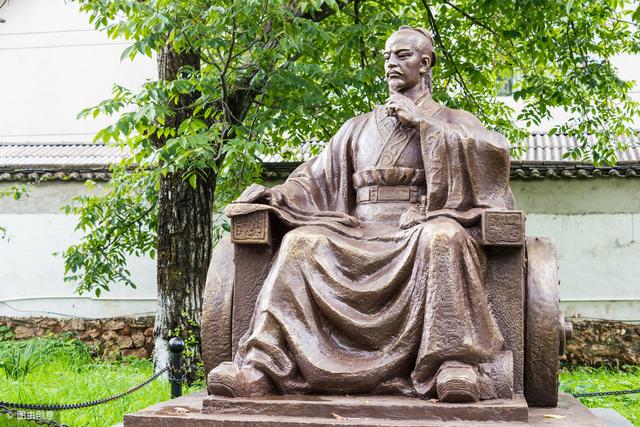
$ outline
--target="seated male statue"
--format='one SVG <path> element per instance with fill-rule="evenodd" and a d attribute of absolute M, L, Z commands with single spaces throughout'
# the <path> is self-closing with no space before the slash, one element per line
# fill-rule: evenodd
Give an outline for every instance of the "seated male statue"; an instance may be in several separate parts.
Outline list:
<path fill-rule="evenodd" d="M 268 205 L 273 215 L 289 226 L 258 297 L 250 328 L 240 341 L 233 361 L 222 363 L 208 374 L 209 393 L 226 396 L 256 396 L 272 394 L 393 394 L 452 402 L 468 402 L 497 397 L 486 367 L 503 355 L 503 338 L 491 310 L 484 284 L 485 254 L 479 240 L 479 220 L 484 209 L 513 209 L 514 203 L 509 184 L 509 146 L 504 136 L 486 129 L 472 113 L 448 108 L 432 100 L 431 70 L 436 61 L 433 37 L 424 29 L 402 27 L 388 38 L 383 56 L 390 95 L 387 103 L 347 121 L 317 157 L 301 165 L 284 183 L 270 189 L 254 184 L 236 202 Z"/>

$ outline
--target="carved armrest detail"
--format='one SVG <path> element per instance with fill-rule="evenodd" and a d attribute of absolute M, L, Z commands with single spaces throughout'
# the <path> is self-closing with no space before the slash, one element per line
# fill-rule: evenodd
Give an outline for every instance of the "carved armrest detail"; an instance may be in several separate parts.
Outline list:
<path fill-rule="evenodd" d="M 272 232 L 268 210 L 259 210 L 238 215 L 231 217 L 231 240 L 233 244 L 248 245 L 266 245 L 271 246 L 272 240 Z"/>
<path fill-rule="evenodd" d="M 524 245 L 525 239 L 525 217 L 524 212 L 520 211 L 496 210 L 486 210 L 482 212 L 481 222 L 482 244 L 488 246 L 520 246 Z"/>

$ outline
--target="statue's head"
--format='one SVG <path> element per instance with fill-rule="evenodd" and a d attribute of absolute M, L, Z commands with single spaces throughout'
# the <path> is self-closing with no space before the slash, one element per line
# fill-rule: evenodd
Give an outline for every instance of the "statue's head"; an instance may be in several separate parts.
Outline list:
<path fill-rule="evenodd" d="M 431 92 L 431 69 L 436 61 L 434 41 L 430 33 L 424 29 L 402 26 L 387 39 L 384 53 L 386 78 L 391 92 L 403 92 L 418 85 L 422 85 Z"/>

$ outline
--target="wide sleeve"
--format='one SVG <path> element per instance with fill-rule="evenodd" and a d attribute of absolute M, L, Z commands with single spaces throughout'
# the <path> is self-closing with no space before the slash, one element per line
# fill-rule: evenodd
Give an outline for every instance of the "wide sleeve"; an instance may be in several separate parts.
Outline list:
<path fill-rule="evenodd" d="M 476 222 L 484 209 L 514 209 L 514 200 L 509 185 L 509 144 L 501 134 L 485 129 L 476 118 L 468 113 L 454 112 L 458 114 L 468 114 L 471 118 L 463 117 L 453 122 L 437 120 L 421 126 L 420 133 L 422 154 L 425 170 L 427 191 L 426 196 L 426 208 L 427 218 L 442 216 L 452 217 L 465 225 Z"/>
<path fill-rule="evenodd" d="M 304 225 L 312 225 L 325 226 L 343 232 L 358 225 L 358 220 L 351 215 L 355 206 L 355 193 L 352 182 L 353 164 L 352 143 L 362 128 L 364 121 L 363 116 L 358 116 L 346 122 L 318 156 L 300 165 L 284 183 L 273 187 L 270 205 L 259 207 L 255 205 L 251 208 L 241 203 L 235 203 L 229 206 L 226 211 L 230 216 L 246 213 L 251 209 L 269 209 L 287 225 L 293 227 Z M 352 235 L 353 230 L 347 232 Z"/>
<path fill-rule="evenodd" d="M 355 195 L 352 184 L 353 164 L 351 145 L 359 122 L 356 118 L 346 122 L 327 144 L 323 151 L 316 157 L 307 161 L 298 167 L 283 184 L 273 187 L 272 192 L 276 194 L 277 206 L 284 209 L 290 209 L 311 215 L 316 214 L 339 216 L 348 215 L 353 211 Z"/>

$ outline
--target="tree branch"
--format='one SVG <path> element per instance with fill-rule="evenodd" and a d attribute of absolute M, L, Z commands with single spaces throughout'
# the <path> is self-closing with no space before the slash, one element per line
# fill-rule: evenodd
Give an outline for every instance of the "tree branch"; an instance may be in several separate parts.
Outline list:
<path fill-rule="evenodd" d="M 468 88 L 464 79 L 458 68 L 456 63 L 444 45 L 440 32 L 439 32 L 435 18 L 429 6 L 426 2 L 426 0 L 421 0 L 427 12 L 430 25 L 434 33 L 434 36 L 438 45 L 447 59 L 452 65 L 456 75 L 456 79 L 462 88 L 464 95 L 474 103 L 483 116 L 487 116 L 480 104 L 478 103 L 473 95 Z"/>
<path fill-rule="evenodd" d="M 464 17 L 471 21 L 473 24 L 477 25 L 491 33 L 494 37 L 497 45 L 501 48 L 506 55 L 515 60 L 517 64 L 522 70 L 526 70 L 525 66 L 522 63 L 517 56 L 512 55 L 510 51 L 501 43 L 501 38 L 494 29 L 482 22 L 482 21 L 466 12 L 456 5 L 452 3 L 448 0 L 443 0 L 444 3 L 452 8 L 458 12 Z M 512 48 L 516 48 L 511 41 Z"/>
<path fill-rule="evenodd" d="M 360 47 L 359 51 L 360 55 L 360 64 L 362 69 L 366 68 L 367 66 L 366 56 L 364 46 L 364 42 L 361 36 L 359 36 L 358 39 Z M 358 25 L 360 24 L 359 13 L 359 4 L 360 0 L 354 0 L 354 23 Z"/>
<path fill-rule="evenodd" d="M 228 110 L 227 122 L 230 126 L 226 129 L 222 136 L 223 141 L 231 137 L 235 134 L 233 126 L 241 124 L 249 110 L 257 98 L 264 90 L 269 80 L 268 73 L 265 73 L 265 77 L 259 81 L 254 80 L 262 68 L 254 65 L 249 67 L 245 75 L 237 80 L 229 91 L 226 99 L 223 99 L 221 107 Z M 318 11 L 303 13 L 299 10 L 293 12 L 294 18 L 303 19 L 307 19 L 316 22 L 326 19 L 345 7 L 354 0 L 339 1 L 337 10 L 331 7 L 325 2 Z M 279 42 L 278 40 L 270 39 L 265 42 L 263 50 L 274 49 Z M 297 54 L 292 56 L 279 68 L 285 68 L 290 64 L 296 61 L 301 55 Z M 224 156 L 220 152 L 215 164 L 220 166 L 224 160 Z M 271 26 L 270 21 L 264 25 Z M 290 5 L 294 5 L 293 1 Z"/>

